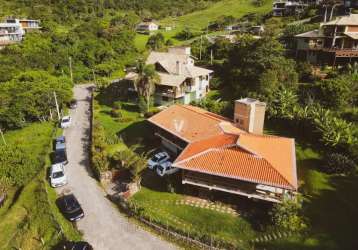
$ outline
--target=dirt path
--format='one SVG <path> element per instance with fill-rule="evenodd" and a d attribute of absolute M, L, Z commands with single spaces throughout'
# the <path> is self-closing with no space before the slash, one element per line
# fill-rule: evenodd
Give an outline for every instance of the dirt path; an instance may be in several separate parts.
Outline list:
<path fill-rule="evenodd" d="M 89 127 L 90 113 L 90 92 L 87 85 L 75 86 L 74 93 L 78 103 L 77 109 L 72 111 L 72 126 L 64 131 L 66 138 L 69 163 L 66 167 L 66 172 L 68 180 L 68 185 L 58 189 L 59 194 L 65 189 L 71 191 L 78 199 L 85 213 L 85 217 L 77 223 L 78 227 L 84 234 L 84 239 L 92 244 L 95 250 L 139 249 L 175 249 L 175 246 L 143 230 L 128 222 L 125 216 L 118 212 L 117 208 L 106 198 L 103 190 L 98 184 L 96 180 L 91 177 L 91 173 L 88 170 L 89 165 L 88 144 L 90 133 Z"/>

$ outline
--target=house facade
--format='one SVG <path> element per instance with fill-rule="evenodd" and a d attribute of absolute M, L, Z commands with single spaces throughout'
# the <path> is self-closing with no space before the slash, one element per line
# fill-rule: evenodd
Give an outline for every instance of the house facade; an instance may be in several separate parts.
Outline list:
<path fill-rule="evenodd" d="M 156 134 L 161 140 L 164 148 L 176 156 L 173 166 L 181 169 L 182 184 L 189 185 L 195 188 L 220 191 L 259 200 L 279 203 L 286 197 L 293 198 L 297 190 L 297 176 L 294 139 L 267 135 L 263 135 L 263 129 L 266 104 L 250 98 L 245 98 L 235 101 L 234 121 L 194 106 L 186 105 L 173 105 L 148 119 L 155 128 Z"/>
<path fill-rule="evenodd" d="M 305 60 L 313 64 L 320 65 L 333 65 L 331 66 L 341 65 L 354 62 L 358 60 L 358 14 L 351 14 L 347 16 L 339 17 L 338 19 L 321 24 L 319 29 L 299 34 L 295 36 L 296 44 L 296 55 L 298 59 Z"/>
<path fill-rule="evenodd" d="M 32 30 L 39 29 L 40 29 L 40 21 L 38 20 L 20 19 L 10 19 L 10 18 L 1 23 L 0 24 L 0 49 L 8 45 L 13 44 L 19 42 L 21 42 L 27 31 L 28 32 Z"/>
<path fill-rule="evenodd" d="M 151 52 L 145 63 L 148 64 L 153 64 L 160 78 L 160 82 L 155 86 L 154 101 L 155 105 L 170 105 L 175 103 L 188 104 L 191 102 L 205 97 L 209 90 L 210 75 L 213 71 L 204 68 L 198 67 L 194 65 L 194 59 L 191 55 L 191 51 L 190 47 L 174 47 L 168 49 L 168 52 Z M 125 78 L 129 80 L 133 80 L 137 77 L 135 73 L 129 73 Z"/>
<path fill-rule="evenodd" d="M 137 31 L 140 32 L 148 32 L 157 31 L 159 27 L 156 23 L 152 22 L 143 22 L 137 25 Z"/>

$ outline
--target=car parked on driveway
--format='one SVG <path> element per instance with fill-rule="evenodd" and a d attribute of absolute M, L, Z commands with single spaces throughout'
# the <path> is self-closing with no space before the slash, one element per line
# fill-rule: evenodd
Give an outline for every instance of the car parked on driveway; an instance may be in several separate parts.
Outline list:
<path fill-rule="evenodd" d="M 172 162 L 168 161 L 166 161 L 158 166 L 156 171 L 159 176 L 163 177 L 165 175 L 170 175 L 175 173 L 179 171 L 179 169 L 172 166 Z"/>
<path fill-rule="evenodd" d="M 67 128 L 71 126 L 72 118 L 69 116 L 64 116 L 61 120 L 61 128 Z"/>
<path fill-rule="evenodd" d="M 72 241 L 68 241 L 63 244 L 63 248 L 61 249 L 70 250 L 93 250 L 93 247 L 87 242 L 82 241 L 76 242 Z"/>
<path fill-rule="evenodd" d="M 55 145 L 54 149 L 57 150 L 65 149 L 66 147 L 66 143 L 65 136 L 60 136 L 56 138 L 55 141 Z"/>
<path fill-rule="evenodd" d="M 71 100 L 69 107 L 72 109 L 76 109 L 77 107 L 77 100 L 73 99 L 74 100 Z"/>
<path fill-rule="evenodd" d="M 169 154 L 167 153 L 168 152 L 162 151 L 156 154 L 150 159 L 149 159 L 147 164 L 149 169 L 153 169 L 155 168 L 162 163 L 168 161 L 170 158 Z"/>
<path fill-rule="evenodd" d="M 52 154 L 54 154 L 53 158 L 53 162 L 54 164 L 58 164 L 58 163 L 66 165 L 68 163 L 67 154 L 66 148 L 62 148 L 64 149 L 58 149 Z"/>
<path fill-rule="evenodd" d="M 50 173 L 49 177 L 50 179 L 50 183 L 52 187 L 59 187 L 67 184 L 67 178 L 65 174 L 64 165 L 62 164 L 53 164 L 50 169 Z"/>
<path fill-rule="evenodd" d="M 57 200 L 58 205 L 61 211 L 67 219 L 71 221 L 72 222 L 77 221 L 83 218 L 84 216 L 84 212 L 81 207 L 81 206 L 76 198 L 73 194 L 69 194 L 61 197 Z"/>

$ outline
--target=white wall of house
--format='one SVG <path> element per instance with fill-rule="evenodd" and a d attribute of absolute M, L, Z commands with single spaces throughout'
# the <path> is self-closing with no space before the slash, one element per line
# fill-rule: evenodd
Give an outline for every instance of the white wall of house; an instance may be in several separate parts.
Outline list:
<path fill-rule="evenodd" d="M 148 27 L 149 32 L 150 31 L 154 31 L 158 30 L 158 25 L 154 23 L 150 23 Z"/>
<path fill-rule="evenodd" d="M 206 96 L 206 89 L 209 88 L 209 84 L 210 78 L 208 74 L 207 76 L 203 76 L 201 77 L 202 79 L 200 81 L 200 77 L 196 77 L 195 79 L 195 83 L 196 99 L 200 99 Z"/>

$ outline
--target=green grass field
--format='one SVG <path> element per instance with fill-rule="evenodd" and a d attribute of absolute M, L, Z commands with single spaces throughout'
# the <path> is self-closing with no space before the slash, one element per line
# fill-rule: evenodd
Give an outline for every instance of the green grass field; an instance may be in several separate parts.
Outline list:
<path fill-rule="evenodd" d="M 55 204 L 56 194 L 54 190 L 49 187 L 49 184 L 45 177 L 47 172 L 44 166 L 50 165 L 49 154 L 52 143 L 53 127 L 53 123 L 35 123 L 22 129 L 8 132 L 4 135 L 8 145 L 13 144 L 18 144 L 28 152 L 38 159 L 37 163 L 40 166 L 33 166 L 40 171 L 24 187 L 13 187 L 11 188 L 4 206 L 0 210 L 0 249 L 50 249 L 61 241 L 65 237 L 69 239 L 78 240 L 82 238 L 78 232 L 60 213 Z M 60 234 L 61 228 L 63 233 Z"/>
<path fill-rule="evenodd" d="M 265 0 L 263 5 L 259 7 L 255 6 L 252 0 L 221 0 L 205 9 L 197 11 L 178 17 L 169 17 L 159 21 L 160 25 L 165 26 L 171 26 L 173 29 L 169 31 L 160 30 L 166 39 L 172 39 L 175 44 L 184 44 L 189 42 L 187 41 L 179 41 L 172 37 L 176 36 L 175 35 L 186 27 L 195 32 L 205 31 L 206 28 L 209 23 L 215 21 L 219 17 L 225 15 L 231 15 L 235 17 L 235 18 L 239 18 L 250 13 L 263 14 L 270 12 L 272 8 L 272 0 Z M 148 35 L 137 34 L 135 41 L 136 47 L 141 51 L 145 49 L 145 45 L 148 39 Z"/>

